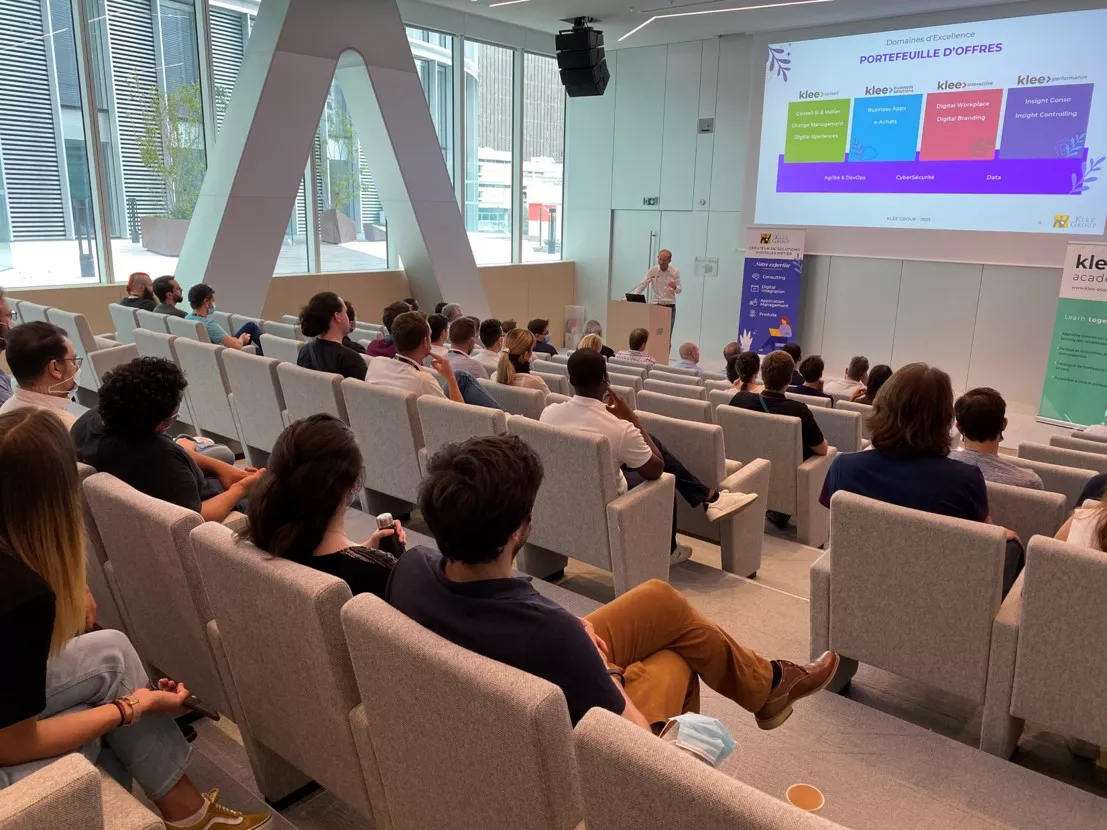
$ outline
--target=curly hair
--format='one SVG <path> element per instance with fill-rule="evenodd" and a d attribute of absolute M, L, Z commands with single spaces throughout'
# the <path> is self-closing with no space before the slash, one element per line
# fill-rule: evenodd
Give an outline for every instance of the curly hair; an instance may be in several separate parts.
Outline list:
<path fill-rule="evenodd" d="M 105 376 L 99 391 L 98 410 L 108 432 L 112 434 L 127 435 L 150 433 L 175 414 L 180 404 L 187 382 L 181 370 L 171 361 L 154 357 L 140 357 L 118 367 Z"/>

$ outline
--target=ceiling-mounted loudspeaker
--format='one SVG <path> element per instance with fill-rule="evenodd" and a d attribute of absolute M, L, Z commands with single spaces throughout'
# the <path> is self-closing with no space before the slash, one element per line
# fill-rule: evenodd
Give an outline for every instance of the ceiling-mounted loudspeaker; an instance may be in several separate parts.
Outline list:
<path fill-rule="evenodd" d="M 571 30 L 563 30 L 556 35 L 555 43 L 561 80 L 569 97 L 599 96 L 603 94 L 610 79 L 610 74 L 606 64 L 603 33 L 589 26 L 586 19 L 578 19 Z"/>

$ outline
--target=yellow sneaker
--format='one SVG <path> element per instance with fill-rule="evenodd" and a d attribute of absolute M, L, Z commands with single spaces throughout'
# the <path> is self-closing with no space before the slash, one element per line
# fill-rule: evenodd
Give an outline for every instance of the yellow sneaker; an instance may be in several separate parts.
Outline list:
<path fill-rule="evenodd" d="M 219 791 L 216 787 L 204 796 L 208 804 L 206 812 L 198 822 L 188 825 L 166 824 L 176 830 L 224 830 L 224 828 L 236 828 L 240 830 L 251 830 L 262 827 L 270 823 L 271 815 L 267 813 L 257 814 L 244 814 L 218 803 Z"/>

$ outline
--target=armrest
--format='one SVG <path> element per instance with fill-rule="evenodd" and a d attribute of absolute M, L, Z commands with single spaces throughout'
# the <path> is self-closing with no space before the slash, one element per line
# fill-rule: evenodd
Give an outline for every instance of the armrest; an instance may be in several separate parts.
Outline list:
<path fill-rule="evenodd" d="M 654 578 L 668 581 L 668 574 L 675 491 L 675 479 L 672 474 L 664 473 L 659 479 L 644 483 L 611 501 L 607 506 L 608 532 L 615 592 L 619 595 L 639 584 Z"/>
<path fill-rule="evenodd" d="M 830 648 L 830 550 L 820 556 L 811 566 L 809 571 L 810 587 L 809 613 L 810 617 L 810 652 L 814 659 Z"/>
<path fill-rule="evenodd" d="M 980 749 L 1000 757 L 1010 757 L 1015 748 L 1022 725 L 1011 717 L 1012 696 L 1023 602 L 1023 591 L 1025 570 L 1018 577 L 1002 604 L 993 622 L 991 645 L 986 684 Z"/>
<path fill-rule="evenodd" d="M 828 470 L 837 453 L 836 447 L 829 447 L 826 456 L 812 456 L 797 467 L 797 539 L 803 544 L 818 548 L 826 544 L 829 538 L 829 510 L 821 506 L 818 501 Z"/>
<path fill-rule="evenodd" d="M 112 343 L 118 343 L 118 336 L 115 331 L 112 331 L 93 335 L 94 339 L 99 340 L 109 340 L 114 342 Z"/>
<path fill-rule="evenodd" d="M 757 495 L 758 499 L 741 510 L 718 523 L 722 568 L 728 572 L 744 577 L 754 577 L 761 566 L 764 534 L 764 516 L 770 484 L 771 463 L 767 460 L 758 458 L 745 465 L 719 483 L 718 488 Z"/>
<path fill-rule="evenodd" d="M 85 828 L 103 828 L 100 776 L 95 767 L 81 754 L 71 753 L 47 765 L 27 777 L 4 789 L 0 798 L 0 827 L 54 827 L 66 825 Z"/>
<path fill-rule="evenodd" d="M 243 513 L 239 511 L 233 511 L 220 523 L 224 526 L 227 527 L 235 533 L 240 534 L 244 532 L 248 527 L 248 517 Z"/>
<path fill-rule="evenodd" d="M 820 476 L 820 486 L 822 481 L 825 477 L 826 471 L 829 467 L 831 462 L 838 452 L 836 447 L 830 446 L 825 456 L 814 455 L 799 465 L 797 472 L 801 479 L 805 476 Z"/>
<path fill-rule="evenodd" d="M 724 459 L 724 474 L 727 479 L 742 468 L 742 463 L 731 459 Z"/>
<path fill-rule="evenodd" d="M 728 477 L 719 484 L 718 489 L 748 493 L 756 493 L 762 498 L 761 509 L 765 508 L 764 502 L 768 494 L 771 463 L 765 459 L 758 458 L 744 465 L 738 462 L 727 462 L 728 466 L 732 463 L 737 465 L 738 469 L 733 471 L 728 470 Z"/>
<path fill-rule="evenodd" d="M 94 335 L 94 342 L 98 350 L 105 349 L 120 345 L 116 340 L 114 336 L 110 337 L 106 335 Z"/>

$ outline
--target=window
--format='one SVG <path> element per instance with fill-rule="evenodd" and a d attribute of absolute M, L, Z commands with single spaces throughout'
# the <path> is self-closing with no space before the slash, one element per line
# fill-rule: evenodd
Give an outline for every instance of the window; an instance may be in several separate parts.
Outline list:
<path fill-rule="evenodd" d="M 561 233 L 564 154 L 564 124 L 565 96 L 555 58 L 528 54 L 524 54 L 524 72 L 522 190 L 523 219 L 522 238 L 522 262 L 561 260 L 562 237 Z"/>
<path fill-rule="evenodd" d="M 95 283 L 98 276 L 88 159 L 76 65 L 74 28 L 68 0 L 30 3 L 19 0 L 0 0 L 0 178 L 0 284 L 10 287 Z"/>
<path fill-rule="evenodd" d="M 453 59 L 454 37 L 425 30 L 408 27 L 406 31 L 412 53 L 447 167 L 452 181 L 454 176 L 454 130 Z"/>
<path fill-rule="evenodd" d="M 477 264 L 511 263 L 512 259 L 511 219 L 512 199 L 512 168 L 514 51 L 509 49 L 467 41 L 464 48 L 466 65 L 465 86 L 465 179 L 464 212 L 465 224 Z"/>

